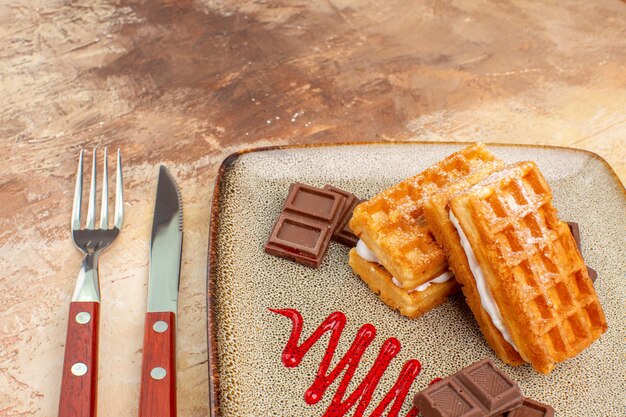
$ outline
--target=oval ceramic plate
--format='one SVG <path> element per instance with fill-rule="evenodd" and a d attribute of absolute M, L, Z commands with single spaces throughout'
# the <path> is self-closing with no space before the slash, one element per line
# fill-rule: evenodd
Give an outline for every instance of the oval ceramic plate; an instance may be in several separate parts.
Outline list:
<path fill-rule="evenodd" d="M 333 241 L 319 270 L 266 254 L 262 249 L 293 181 L 320 187 L 330 183 L 366 199 L 467 145 L 463 144 L 398 143 L 258 149 L 234 154 L 225 160 L 219 172 L 214 193 L 209 250 L 208 299 L 208 321 L 211 416 L 322 416 L 329 411 L 344 373 L 322 394 L 304 396 L 314 381 L 331 337 L 326 333 L 315 343 L 297 366 L 286 368 L 280 358 L 292 332 L 292 321 L 268 309 L 296 309 L 304 319 L 300 344 L 333 312 L 345 313 L 346 323 L 329 366 L 331 371 L 350 347 L 362 325 L 370 323 L 377 334 L 365 351 L 345 392 L 334 400 L 341 402 L 350 396 L 369 372 L 386 339 L 395 338 L 401 343 L 401 350 L 385 370 L 365 410 L 357 410 L 360 399 L 344 415 L 370 415 L 393 386 L 406 363 L 416 358 L 422 366 L 397 416 L 410 414 L 412 394 L 426 387 L 433 378 L 447 376 L 484 357 L 490 357 L 519 384 L 525 395 L 554 406 L 559 417 L 588 415 L 621 416 L 626 409 L 626 356 L 624 314 L 626 258 L 626 199 L 623 186 L 606 162 L 592 153 L 564 148 L 494 145 L 488 148 L 507 162 L 535 160 L 553 189 L 554 203 L 562 219 L 579 222 L 583 255 L 587 264 L 599 272 L 595 285 L 610 327 L 601 339 L 575 358 L 560 364 L 549 376 L 538 375 L 530 366 L 510 367 L 500 362 L 485 342 L 472 315 L 460 295 L 416 320 L 407 319 L 385 306 L 351 270 L 347 263 L 348 248 Z"/>

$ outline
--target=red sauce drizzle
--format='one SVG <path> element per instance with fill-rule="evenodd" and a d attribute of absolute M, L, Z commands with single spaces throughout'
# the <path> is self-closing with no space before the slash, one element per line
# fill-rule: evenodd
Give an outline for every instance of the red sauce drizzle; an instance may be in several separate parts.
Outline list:
<path fill-rule="evenodd" d="M 318 327 L 309 338 L 299 345 L 303 322 L 302 315 L 295 309 L 268 309 L 271 311 L 289 318 L 292 322 L 292 330 L 282 355 L 282 363 L 289 368 L 297 367 L 311 347 L 327 332 L 331 333 L 326 351 L 318 369 L 315 381 L 307 390 L 304 395 L 305 402 L 310 405 L 318 403 L 323 397 L 328 387 L 345 371 L 337 390 L 323 417 L 342 417 L 358 402 L 354 417 L 362 417 L 380 380 L 390 363 L 401 350 L 401 343 L 394 337 L 385 340 L 371 369 L 353 393 L 344 399 L 345 393 L 364 353 L 376 335 L 376 328 L 371 324 L 365 324 L 359 329 L 351 346 L 335 367 L 329 371 L 329 367 L 346 322 L 346 316 L 341 312 L 331 313 Z M 393 400 L 393 403 L 387 417 L 397 417 L 408 391 L 421 370 L 421 364 L 417 359 L 411 359 L 405 363 L 394 385 L 369 417 L 380 417 Z M 416 417 L 418 411 L 413 407 L 405 417 Z"/>

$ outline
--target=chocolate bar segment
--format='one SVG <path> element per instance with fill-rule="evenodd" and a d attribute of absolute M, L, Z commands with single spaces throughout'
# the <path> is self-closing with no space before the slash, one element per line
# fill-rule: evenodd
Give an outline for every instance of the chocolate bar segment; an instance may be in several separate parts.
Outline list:
<path fill-rule="evenodd" d="M 580 252 L 581 249 L 581 244 L 579 226 L 577 223 L 573 222 L 566 222 L 568 225 L 573 237 Z"/>
<path fill-rule="evenodd" d="M 304 217 L 316 219 L 330 223 L 336 222 L 341 215 L 345 203 L 343 198 L 339 198 L 331 192 L 299 183 L 295 183 L 290 186 L 288 197 L 283 208 L 283 212 L 291 212 L 302 215 Z"/>
<path fill-rule="evenodd" d="M 522 404 L 523 398 L 521 391 L 516 382 L 512 380 L 495 366 L 491 359 L 486 358 L 463 369 L 455 374 L 432 385 L 415 395 L 413 401 L 415 407 L 419 409 L 424 417 L 495 417 L 518 407 Z"/>
<path fill-rule="evenodd" d="M 579 251 L 582 255 L 581 245 L 580 232 L 578 224 L 574 222 L 567 222 L 573 237 L 575 241 Z M 595 282 L 597 278 L 597 272 L 593 269 L 587 266 L 588 273 L 592 282 L 596 283 Z"/>
<path fill-rule="evenodd" d="M 341 195 L 346 199 L 343 210 L 336 228 L 333 234 L 333 240 L 334 240 L 346 246 L 351 247 L 355 247 L 359 239 L 352 231 L 349 227 L 349 222 L 355 207 L 363 201 L 357 198 L 354 194 L 331 185 L 327 184 L 324 189 Z"/>
<path fill-rule="evenodd" d="M 353 203 L 348 209 L 346 214 L 339 224 L 333 236 L 334 240 L 346 246 L 351 247 L 355 247 L 359 239 L 353 232 L 349 226 L 349 222 L 352 217 L 353 212 L 356 206 L 360 204 L 364 200 L 356 199 Z"/>
<path fill-rule="evenodd" d="M 283 213 L 279 218 L 271 236 L 269 242 L 273 244 L 287 249 L 291 248 L 304 255 L 315 257 L 320 251 L 323 245 L 326 235 L 330 232 L 327 227 L 316 222 L 313 222 L 306 219 L 299 218 L 288 213 Z"/>
<path fill-rule="evenodd" d="M 595 283 L 596 279 L 597 279 L 597 272 L 593 269 L 588 266 L 587 267 L 588 274 L 592 282 Z"/>
<path fill-rule="evenodd" d="M 280 215 L 264 247 L 266 253 L 293 260 L 299 263 L 316 268 L 320 265 L 327 251 L 333 232 L 337 226 L 345 204 L 345 198 L 341 195 L 325 190 L 298 183 L 294 183 L 290 186 L 288 195 Z"/>
<path fill-rule="evenodd" d="M 507 417 L 554 417 L 555 413 L 554 409 L 550 406 L 536 401 L 529 398 L 525 398 L 522 404 L 519 408 L 513 410 L 507 414 Z"/>

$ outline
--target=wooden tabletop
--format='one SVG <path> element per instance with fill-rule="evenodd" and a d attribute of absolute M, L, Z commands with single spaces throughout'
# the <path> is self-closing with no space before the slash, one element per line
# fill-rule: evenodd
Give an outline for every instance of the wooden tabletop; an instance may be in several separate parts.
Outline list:
<path fill-rule="evenodd" d="M 194 1 L 47 2 L 7 0 L 0 10 L 0 416 L 55 416 L 57 408 L 68 308 L 81 258 L 71 241 L 68 229 L 78 149 L 121 148 L 124 160 L 126 221 L 120 237 L 100 261 L 102 300 L 99 395 L 99 415 L 106 417 L 137 415 L 144 315 L 146 306 L 148 247 L 158 164 L 166 164 L 180 182 L 185 208 L 185 236 L 178 323 L 178 394 L 180 416 L 206 416 L 208 404 L 205 305 L 206 256 L 210 205 L 215 173 L 223 157 L 240 148 L 294 143 L 407 140 L 508 142 L 568 146 L 594 151 L 607 160 L 624 182 L 626 171 L 626 3 L 614 0 L 591 2 L 527 2 L 369 1 L 282 2 Z"/>

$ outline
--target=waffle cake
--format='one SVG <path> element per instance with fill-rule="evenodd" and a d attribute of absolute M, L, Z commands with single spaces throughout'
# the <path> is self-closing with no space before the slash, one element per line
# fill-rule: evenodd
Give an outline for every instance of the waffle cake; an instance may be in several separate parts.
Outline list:
<path fill-rule="evenodd" d="M 450 212 L 449 217 L 455 229 L 452 233 L 445 222 L 432 222 L 433 229 L 448 252 L 451 266 L 457 279 L 463 286 L 464 294 L 491 346 L 502 347 L 495 352 L 507 363 L 517 364 L 523 360 L 530 363 L 539 373 L 548 374 L 557 363 L 577 355 L 607 330 L 605 317 L 584 263 L 567 224 L 558 219 L 556 210 L 552 205 L 552 192 L 534 162 L 522 162 L 503 169 L 470 189 L 452 197 L 449 202 Z M 494 340 L 498 333 L 507 341 L 508 347 L 500 340 Z M 510 353 L 509 347 L 518 352 L 519 357 Z"/>
<path fill-rule="evenodd" d="M 440 283 L 424 284 L 422 291 L 415 290 L 407 290 L 396 285 L 390 273 L 379 263 L 366 260 L 357 254 L 357 249 L 352 248 L 349 253 L 349 264 L 353 270 L 384 303 L 404 316 L 411 318 L 417 318 L 446 301 L 447 297 L 457 290 L 458 283 L 452 278 Z"/>
<path fill-rule="evenodd" d="M 446 252 L 451 270 L 460 277 L 457 281 L 461 282 L 467 303 L 472 311 L 481 330 L 490 346 L 503 361 L 511 365 L 520 365 L 525 363 L 516 350 L 504 338 L 499 330 L 494 326 L 487 312 L 482 308 L 477 287 L 474 281 L 470 279 L 464 281 L 463 277 L 471 277 L 472 275 L 466 255 L 460 243 L 459 236 L 454 225 L 450 220 L 448 203 L 452 197 L 466 190 L 488 176 L 487 174 L 480 179 L 476 177 L 458 182 L 452 186 L 433 195 L 424 202 L 424 214 L 429 226 L 437 241 Z M 503 167 L 503 163 L 499 161 L 499 168 Z"/>
<path fill-rule="evenodd" d="M 483 144 L 475 144 L 453 154 L 422 172 L 380 193 L 355 208 L 349 227 L 361 240 L 349 258 L 353 269 L 385 303 L 409 317 L 417 317 L 440 303 L 459 288 L 452 283 L 442 286 L 434 284 L 440 284 L 451 277 L 444 252 L 436 242 L 423 214 L 423 202 L 427 197 L 460 181 L 470 181 L 473 185 L 503 166 L 502 162 L 484 148 Z M 425 294 L 415 294 L 434 279 L 433 287 L 428 292 L 439 294 L 440 300 L 436 303 L 421 304 L 427 298 Z M 364 257 L 360 250 L 363 246 L 369 255 Z M 375 267 L 370 263 L 379 264 Z"/>

